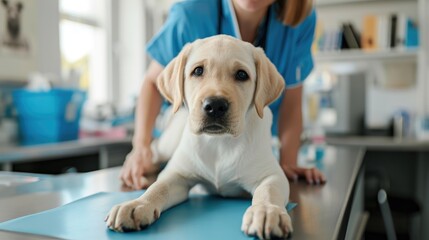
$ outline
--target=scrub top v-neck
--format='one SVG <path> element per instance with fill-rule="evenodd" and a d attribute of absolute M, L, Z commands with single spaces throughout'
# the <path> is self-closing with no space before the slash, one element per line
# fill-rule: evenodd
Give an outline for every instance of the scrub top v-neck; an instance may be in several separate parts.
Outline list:
<path fill-rule="evenodd" d="M 270 17 L 271 11 L 267 11 L 266 15 L 262 20 L 262 21 L 258 27 L 256 37 L 253 43 L 254 46 L 259 47 L 265 49 L 266 43 L 267 32 L 270 20 Z M 222 7 L 223 1 L 219 0 L 218 3 L 218 15 L 217 32 L 218 34 L 222 34 L 223 7 L 222 9 Z M 238 38 L 242 40 L 241 34 L 238 23 L 236 15 L 231 6 L 231 1 L 229 1 L 229 5 L 230 11 L 233 15 L 232 18 L 234 25 L 234 30 L 237 37 Z"/>
<path fill-rule="evenodd" d="M 147 51 L 150 56 L 161 65 L 165 66 L 178 54 L 185 44 L 203 38 L 219 34 L 219 30 L 218 23 L 220 18 L 221 28 L 221 34 L 226 34 L 241 39 L 240 33 L 231 0 L 186 0 L 174 4 L 170 10 L 168 17 L 165 23 L 158 33 L 151 40 L 147 46 Z M 286 26 L 277 18 L 276 13 L 278 6 L 274 3 L 269 9 L 268 19 L 269 23 L 267 25 L 264 50 L 267 56 L 277 68 L 280 74 L 285 78 L 286 88 L 293 88 L 301 85 L 313 68 L 313 61 L 311 51 L 311 45 L 313 40 L 316 18 L 315 10 L 301 23 L 297 27 Z M 270 105 L 275 122 L 277 120 L 279 107 L 283 96 Z M 272 133 L 277 136 L 277 121 L 272 126 Z M 219 6 L 223 8 L 219 11 Z M 218 16 L 221 11 L 222 16 Z M 220 5 L 218 1 L 222 1 Z"/>

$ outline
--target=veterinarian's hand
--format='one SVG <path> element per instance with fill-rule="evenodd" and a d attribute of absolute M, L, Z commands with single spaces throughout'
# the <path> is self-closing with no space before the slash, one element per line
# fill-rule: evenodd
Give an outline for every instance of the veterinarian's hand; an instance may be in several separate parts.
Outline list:
<path fill-rule="evenodd" d="M 321 172 L 316 168 L 302 168 L 295 166 L 284 166 L 283 164 L 282 168 L 286 175 L 289 180 L 293 181 L 297 181 L 301 177 L 306 179 L 307 183 L 312 184 L 317 184 L 324 183 L 326 182 L 326 178 L 322 172 Z"/>
<path fill-rule="evenodd" d="M 159 165 L 152 163 L 152 152 L 150 146 L 146 147 L 134 148 L 127 156 L 123 166 L 120 174 L 120 178 L 124 183 L 127 186 L 136 190 L 142 189 L 143 187 L 148 188 L 148 183 L 144 180 L 143 175 L 153 175 L 159 171 Z"/>

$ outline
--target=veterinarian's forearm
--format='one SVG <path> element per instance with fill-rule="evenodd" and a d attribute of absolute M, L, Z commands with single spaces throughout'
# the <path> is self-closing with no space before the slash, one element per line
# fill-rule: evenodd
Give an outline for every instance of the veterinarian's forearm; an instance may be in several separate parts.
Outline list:
<path fill-rule="evenodd" d="M 278 127 L 279 131 L 279 136 L 281 144 L 280 154 L 281 164 L 285 164 L 289 166 L 296 166 L 298 153 L 300 146 L 300 138 L 302 130 L 303 125 L 302 120 L 302 86 L 295 88 L 291 89 L 287 89 L 280 108 L 279 117 Z"/>
<path fill-rule="evenodd" d="M 281 164 L 286 164 L 286 166 L 297 166 L 297 159 L 300 146 L 300 133 L 302 132 L 292 132 L 295 130 L 291 130 L 291 131 L 285 134 L 282 139 L 281 144 L 282 146 L 280 150 L 281 162 Z"/>
<path fill-rule="evenodd" d="M 135 113 L 136 117 L 135 122 L 135 132 L 133 140 L 133 146 L 136 147 L 149 146 L 151 142 L 152 138 L 152 133 L 155 123 L 155 121 L 159 113 L 162 102 L 162 98 L 157 88 L 156 84 L 156 80 L 159 75 L 162 71 L 164 67 L 155 61 L 152 61 L 149 66 L 147 70 L 143 84 L 141 88 L 137 104 Z"/>
<path fill-rule="evenodd" d="M 155 85 L 151 80 L 145 79 L 145 80 L 141 89 L 136 109 L 135 132 L 133 140 L 133 147 L 145 146 L 149 146 L 151 142 L 152 136 L 152 132 L 154 127 L 155 121 L 160 111 L 160 108 L 162 103 L 162 99 Z"/>

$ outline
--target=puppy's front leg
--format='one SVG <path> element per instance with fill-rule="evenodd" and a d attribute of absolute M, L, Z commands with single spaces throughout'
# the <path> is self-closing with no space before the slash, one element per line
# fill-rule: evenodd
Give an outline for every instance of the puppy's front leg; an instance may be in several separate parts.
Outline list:
<path fill-rule="evenodd" d="M 242 226 L 242 231 L 248 235 L 256 235 L 261 239 L 269 239 L 272 237 L 276 237 L 285 238 L 293 231 L 290 217 L 285 208 L 289 195 L 289 185 L 287 179 L 283 176 L 279 176 L 278 174 L 269 176 L 262 180 L 253 193 L 252 205 L 247 209 L 243 217 Z"/>
<path fill-rule="evenodd" d="M 154 184 L 150 186 L 144 194 L 138 198 L 115 206 L 111 209 L 106 219 L 107 226 L 112 230 L 122 232 L 140 230 L 151 224 L 160 217 L 161 212 L 187 199 L 189 190 L 191 186 L 187 180 L 178 173 L 170 171 L 171 172 L 162 172 L 158 179 Z"/>

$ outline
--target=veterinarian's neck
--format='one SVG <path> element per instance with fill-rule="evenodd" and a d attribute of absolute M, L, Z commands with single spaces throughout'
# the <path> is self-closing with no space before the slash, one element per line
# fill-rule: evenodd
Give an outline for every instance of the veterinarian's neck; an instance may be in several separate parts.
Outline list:
<path fill-rule="evenodd" d="M 258 10 L 254 12 L 250 12 L 246 11 L 238 6 L 235 2 L 234 0 L 232 2 L 233 6 L 236 14 L 241 36 L 242 36 L 242 40 L 249 42 L 253 42 L 256 35 L 256 32 L 262 20 L 266 14 L 268 9 L 268 7 L 263 8 Z"/>

